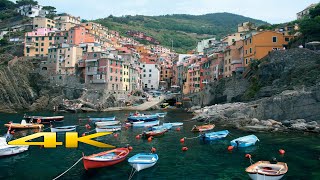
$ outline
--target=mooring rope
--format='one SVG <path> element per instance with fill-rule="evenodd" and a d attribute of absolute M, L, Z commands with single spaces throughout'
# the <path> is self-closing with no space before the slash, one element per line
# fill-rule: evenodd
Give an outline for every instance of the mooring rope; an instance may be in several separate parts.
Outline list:
<path fill-rule="evenodd" d="M 62 176 L 70 170 L 81 161 L 83 157 L 80 158 L 80 159 L 69 168 L 61 174 L 52 180 L 55 180 L 61 177 Z"/>
<path fill-rule="evenodd" d="M 202 134 L 198 135 L 200 136 L 190 138 L 184 137 L 184 139 L 188 139 L 189 140 L 198 138 L 202 136 Z"/>
<path fill-rule="evenodd" d="M 135 168 L 135 171 L 133 166 L 128 180 L 131 180 L 132 179 L 134 175 L 137 171 Z M 134 171 L 133 172 L 133 170 L 134 170 Z"/>

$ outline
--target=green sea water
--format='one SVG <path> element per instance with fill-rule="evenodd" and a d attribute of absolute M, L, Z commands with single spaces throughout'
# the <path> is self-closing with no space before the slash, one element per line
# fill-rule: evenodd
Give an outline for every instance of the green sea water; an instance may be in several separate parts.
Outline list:
<path fill-rule="evenodd" d="M 197 138 L 188 140 L 183 144 L 179 142 L 181 138 L 186 137 L 191 138 L 199 135 L 190 131 L 193 125 L 202 123 L 190 121 L 192 115 L 182 111 L 169 111 L 167 116 L 160 121 L 165 122 L 184 122 L 183 128 L 179 131 L 172 130 L 168 132 L 163 136 L 155 139 L 151 142 L 143 139 L 138 140 L 134 138 L 144 130 L 142 129 L 122 129 L 117 138 L 111 135 L 99 138 L 97 140 L 120 147 L 130 144 L 133 148 L 128 157 L 128 158 L 138 153 L 145 152 L 149 152 L 152 147 L 156 148 L 159 159 L 156 165 L 148 169 L 143 170 L 135 174 L 132 179 L 141 180 L 151 179 L 155 180 L 160 179 L 184 179 L 188 180 L 201 179 L 217 179 L 236 180 L 249 179 L 244 170 L 250 164 L 249 160 L 245 158 L 245 154 L 250 153 L 254 161 L 275 159 L 288 163 L 289 171 L 283 179 L 291 180 L 320 180 L 320 136 L 315 134 L 295 133 L 254 133 L 261 140 L 255 146 L 242 149 L 235 149 L 231 152 L 226 151 L 231 139 L 250 134 L 234 129 L 228 129 L 231 134 L 224 140 L 209 142 L 204 142 Z M 36 146 L 31 146 L 28 151 L 21 154 L 9 157 L 0 158 L 0 179 L 33 179 L 53 179 L 71 166 L 84 154 L 88 155 L 108 150 L 94 147 L 89 145 L 81 144 L 77 149 L 67 149 L 64 147 L 59 147 L 55 149 L 47 149 Z M 59 179 L 113 179 L 117 180 L 128 179 L 132 169 L 127 160 L 114 166 L 86 171 L 83 166 L 82 161 Z M 34 115 L 44 115 L 48 116 L 57 115 L 65 115 L 65 122 L 56 125 L 79 125 L 78 119 L 88 117 L 105 117 L 114 115 L 122 122 L 126 120 L 126 116 L 129 112 L 88 113 L 84 114 L 57 114 L 45 112 L 31 114 Z M 20 122 L 23 114 L 0 114 L 0 120 L 1 124 L 0 131 L 3 135 L 7 130 L 1 125 L 9 121 Z M 14 138 L 18 138 L 34 132 L 32 131 L 18 131 L 14 134 Z M 78 127 L 79 136 L 86 131 L 85 127 Z M 279 155 L 278 150 L 283 148 L 286 152 L 284 156 Z M 58 134 L 58 141 L 64 141 L 64 135 Z M 180 149 L 184 146 L 188 146 L 188 151 L 184 152 Z M 223 130 L 223 127 L 216 126 L 214 130 Z"/>

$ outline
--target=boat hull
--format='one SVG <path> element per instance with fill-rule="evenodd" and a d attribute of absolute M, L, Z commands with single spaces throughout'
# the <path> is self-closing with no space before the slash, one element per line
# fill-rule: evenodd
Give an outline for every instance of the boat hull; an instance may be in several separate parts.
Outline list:
<path fill-rule="evenodd" d="M 140 121 L 144 121 L 146 122 L 158 120 L 158 116 L 156 115 L 147 115 L 143 116 L 130 116 L 126 119 L 129 119 L 127 120 L 133 122 Z"/>
<path fill-rule="evenodd" d="M 251 179 L 254 180 L 281 180 L 279 179 L 283 178 L 284 175 L 276 176 L 267 176 L 259 174 L 249 174 L 251 173 L 248 174 Z"/>
<path fill-rule="evenodd" d="M 223 131 L 221 131 L 209 133 L 205 133 L 203 137 L 202 135 L 202 139 L 204 137 L 205 140 L 212 141 L 222 139 L 226 137 L 229 133 L 229 131 L 227 130 Z"/>
<path fill-rule="evenodd" d="M 54 116 L 50 117 L 38 116 L 24 116 L 24 119 L 27 121 L 31 121 L 38 122 L 36 121 L 41 120 L 37 123 L 45 124 L 48 124 L 54 122 L 63 122 L 64 120 L 64 116 Z"/>
<path fill-rule="evenodd" d="M 92 122 L 98 122 L 111 121 L 115 121 L 116 119 L 116 118 L 114 115 L 113 117 L 99 118 L 89 118 L 88 120 Z"/>
<path fill-rule="evenodd" d="M 159 158 L 157 154 L 151 154 L 143 153 L 139 153 L 128 159 L 129 164 L 137 171 L 140 171 L 144 169 L 149 168 L 155 165 L 157 162 Z"/>
<path fill-rule="evenodd" d="M 156 163 L 155 161 L 154 163 L 142 164 L 133 163 L 129 164 L 135 169 L 137 170 L 135 171 L 139 171 L 138 172 L 144 169 L 149 168 L 155 165 Z"/>
<path fill-rule="evenodd" d="M 147 122 L 139 123 L 141 122 L 137 123 L 133 123 L 132 126 L 133 127 L 137 128 L 150 127 L 154 126 L 159 125 L 160 121 L 158 120 L 154 121 Z"/>
<path fill-rule="evenodd" d="M 107 121 L 103 122 L 95 122 L 96 126 L 99 127 L 108 126 L 115 125 L 120 123 L 120 121 Z"/>
<path fill-rule="evenodd" d="M 105 126 L 107 127 L 96 127 L 96 132 L 112 132 L 121 131 L 121 127 L 109 127 Z"/>
<path fill-rule="evenodd" d="M 175 123 L 163 123 L 163 125 L 167 125 L 168 124 L 172 125 L 172 127 L 183 126 L 183 123 L 177 122 Z"/>
<path fill-rule="evenodd" d="M 231 146 L 238 147 L 242 148 L 251 146 L 255 145 L 256 142 L 260 140 L 254 135 L 249 135 L 247 136 L 241 137 L 233 140 L 231 141 L 230 142 Z M 238 144 L 237 142 L 238 140 Z"/>
<path fill-rule="evenodd" d="M 44 127 L 44 125 L 42 124 L 24 124 L 12 123 L 10 124 L 6 124 L 3 126 L 7 127 L 11 127 L 11 129 L 40 129 Z"/>
<path fill-rule="evenodd" d="M 51 128 L 51 132 L 67 132 L 76 131 L 76 126 L 64 126 L 66 127 L 61 127 Z"/>
<path fill-rule="evenodd" d="M 214 125 L 204 125 L 200 126 L 194 126 L 191 131 L 194 132 L 202 132 L 211 130 L 216 126 Z"/>
<path fill-rule="evenodd" d="M 144 138 L 148 138 L 152 136 L 153 137 L 157 136 L 161 136 L 164 135 L 165 131 L 166 132 L 168 131 L 165 129 L 161 130 L 158 130 L 146 132 L 142 133 L 142 135 Z"/>
<path fill-rule="evenodd" d="M 9 156 L 10 156 L 22 153 L 28 150 L 29 146 L 9 146 L 8 144 L 8 147 L 1 149 L 0 150 L 0 157 Z"/>

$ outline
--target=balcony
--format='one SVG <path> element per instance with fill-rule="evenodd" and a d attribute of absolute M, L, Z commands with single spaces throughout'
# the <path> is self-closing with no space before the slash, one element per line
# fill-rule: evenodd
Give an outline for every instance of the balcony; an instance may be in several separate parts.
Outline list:
<path fill-rule="evenodd" d="M 28 40 L 25 44 L 25 47 L 31 48 L 35 48 L 35 43 L 30 41 L 29 43 Z"/>
<path fill-rule="evenodd" d="M 94 79 L 90 81 L 92 82 L 90 83 L 97 84 L 105 84 L 107 82 L 106 79 Z"/>
<path fill-rule="evenodd" d="M 242 60 L 232 60 L 231 63 L 231 65 L 236 64 L 242 64 Z"/>
<path fill-rule="evenodd" d="M 97 69 L 99 68 L 95 67 L 89 67 L 91 68 L 87 67 L 86 71 L 86 75 L 96 75 L 97 73 Z"/>

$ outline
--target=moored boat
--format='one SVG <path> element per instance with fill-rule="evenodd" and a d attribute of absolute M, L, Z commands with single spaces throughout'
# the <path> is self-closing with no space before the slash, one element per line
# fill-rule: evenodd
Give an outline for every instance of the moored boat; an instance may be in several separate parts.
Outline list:
<path fill-rule="evenodd" d="M 10 123 L 4 124 L 4 126 L 9 127 L 11 127 L 11 129 L 40 129 L 44 127 L 44 125 L 42 124 L 27 123 L 26 120 L 22 120 L 21 123 Z"/>
<path fill-rule="evenodd" d="M 51 132 L 65 132 L 76 131 L 76 126 L 74 125 L 72 126 L 67 126 L 55 127 L 51 127 Z"/>
<path fill-rule="evenodd" d="M 159 158 L 157 154 L 147 153 L 139 153 L 128 159 L 129 164 L 138 172 L 144 169 L 149 168 L 155 165 L 157 162 Z"/>
<path fill-rule="evenodd" d="M 135 128 L 142 127 L 150 127 L 154 126 L 159 125 L 160 121 L 158 120 L 154 121 L 144 122 L 134 122 L 132 123 L 132 127 L 137 127 Z"/>
<path fill-rule="evenodd" d="M 127 120 L 132 122 L 133 120 L 133 122 L 140 121 L 145 121 L 145 122 L 158 120 L 158 115 L 148 115 L 136 113 L 135 114 L 131 114 L 127 119 Z"/>
<path fill-rule="evenodd" d="M 163 112 L 165 113 L 156 113 L 153 115 L 157 115 L 157 116 L 162 118 L 166 116 L 167 114 L 167 112 Z"/>
<path fill-rule="evenodd" d="M 30 116 L 24 115 L 23 119 L 24 119 L 29 122 L 35 122 L 43 124 L 48 124 L 52 122 L 63 122 L 64 118 L 64 116 L 53 116 L 49 117 L 41 116 Z"/>
<path fill-rule="evenodd" d="M 95 125 L 98 127 L 109 126 L 116 125 L 120 123 L 120 121 L 106 121 L 102 122 L 95 122 Z"/>
<path fill-rule="evenodd" d="M 108 121 L 115 121 L 116 119 L 116 117 L 114 116 L 110 117 L 106 117 L 100 118 L 90 118 L 87 120 L 95 122 Z"/>
<path fill-rule="evenodd" d="M 240 137 L 231 141 L 230 142 L 231 146 L 236 147 L 248 147 L 254 145 L 256 145 L 254 144 L 258 141 L 261 141 L 254 135 L 250 135 L 246 136 Z"/>
<path fill-rule="evenodd" d="M 286 163 L 282 162 L 277 162 L 276 164 L 272 164 L 268 161 L 259 161 L 251 165 L 245 170 L 248 174 L 251 179 L 254 180 L 278 180 L 282 178 L 287 172 L 288 171 L 288 167 Z"/>
<path fill-rule="evenodd" d="M 28 150 L 29 146 L 12 145 L 8 145 L 6 141 L 6 138 L 4 137 L 0 137 L 0 157 L 5 156 L 9 156 L 18 154 L 24 152 Z"/>
<path fill-rule="evenodd" d="M 195 124 L 191 130 L 193 132 L 200 132 L 212 130 L 215 126 L 214 124 L 210 125 L 208 125 L 196 126 Z"/>
<path fill-rule="evenodd" d="M 84 156 L 83 154 L 83 161 L 84 167 L 86 170 L 94 168 L 98 168 L 110 166 L 114 165 L 121 162 L 125 160 L 125 159 L 129 153 L 129 152 L 128 148 L 117 148 L 112 150 L 103 152 L 96 154 L 95 154 L 88 156 Z"/>
<path fill-rule="evenodd" d="M 163 124 L 158 126 L 154 126 L 150 129 L 155 130 L 159 130 L 164 129 L 169 130 L 173 127 L 172 126 L 171 124 Z"/>
<path fill-rule="evenodd" d="M 228 130 L 224 130 L 222 131 L 212 132 L 201 134 L 203 135 L 199 138 L 203 138 L 205 140 L 216 140 L 224 138 L 229 134 L 229 131 Z"/>
<path fill-rule="evenodd" d="M 163 135 L 166 131 L 167 133 L 167 129 L 157 129 L 159 130 L 145 131 L 142 133 L 142 137 L 147 138 L 153 136 L 151 137 L 159 136 Z"/>
<path fill-rule="evenodd" d="M 105 126 L 103 127 L 96 127 L 96 132 L 113 132 L 120 131 L 121 130 L 121 126 Z"/>
<path fill-rule="evenodd" d="M 168 124 L 172 125 L 172 127 L 181 126 L 183 126 L 183 123 L 181 122 L 174 122 L 172 123 L 163 123 L 163 125 L 167 125 Z"/>

